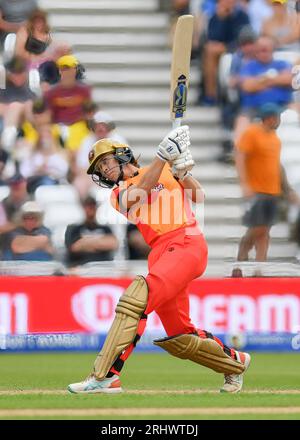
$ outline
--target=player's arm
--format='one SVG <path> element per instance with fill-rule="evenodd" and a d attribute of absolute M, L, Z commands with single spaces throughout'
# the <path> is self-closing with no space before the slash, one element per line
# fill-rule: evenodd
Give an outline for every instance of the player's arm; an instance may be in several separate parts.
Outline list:
<path fill-rule="evenodd" d="M 204 190 L 198 180 L 194 178 L 191 174 L 187 172 L 187 175 L 181 180 L 179 180 L 179 182 L 186 192 L 184 193 L 195 203 L 203 203 L 205 199 L 205 194 Z"/>
<path fill-rule="evenodd" d="M 158 181 L 162 171 L 165 165 L 165 161 L 157 157 L 152 161 L 147 171 L 135 185 L 132 185 L 125 190 L 120 189 L 120 193 L 119 202 L 122 208 L 125 212 L 129 210 L 134 204 L 143 202 L 147 197 L 151 190 L 156 185 Z"/>
<path fill-rule="evenodd" d="M 121 196 L 119 202 L 121 205 L 127 212 L 134 204 L 139 203 L 146 199 L 148 195 L 157 183 L 166 162 L 171 162 L 180 156 L 180 154 L 186 150 L 189 144 L 189 129 L 186 125 L 172 130 L 162 141 L 159 145 L 156 156 L 147 171 L 136 184 L 129 187 L 125 190 L 120 189 Z"/>

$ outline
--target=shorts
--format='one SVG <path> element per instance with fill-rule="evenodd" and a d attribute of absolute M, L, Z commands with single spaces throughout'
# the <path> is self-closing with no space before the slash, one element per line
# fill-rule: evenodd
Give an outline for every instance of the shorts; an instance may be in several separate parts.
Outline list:
<path fill-rule="evenodd" d="M 279 197 L 274 195 L 258 193 L 246 201 L 246 209 L 243 218 L 243 225 L 249 227 L 267 226 L 271 226 L 276 223 L 278 211 L 278 205 Z"/>

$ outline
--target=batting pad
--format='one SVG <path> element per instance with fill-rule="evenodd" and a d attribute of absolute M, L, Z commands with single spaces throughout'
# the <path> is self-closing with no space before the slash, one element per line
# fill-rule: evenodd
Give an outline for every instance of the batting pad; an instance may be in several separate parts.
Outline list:
<path fill-rule="evenodd" d="M 154 340 L 154 344 L 159 346 L 176 357 L 183 359 L 187 359 L 214 370 L 219 373 L 227 374 L 242 374 L 245 368 L 243 364 L 233 359 L 226 354 L 218 343 L 212 339 L 208 338 L 201 338 L 197 335 L 191 334 L 182 334 L 177 336 Z"/>
<path fill-rule="evenodd" d="M 111 367 L 116 359 L 122 352 L 126 348 L 134 341 L 139 321 L 146 307 L 148 298 L 148 287 L 145 279 L 141 276 L 137 276 L 120 298 L 116 308 L 116 315 L 109 331 L 102 349 L 98 355 L 94 364 L 94 374 L 97 379 L 101 379 L 105 378 Z"/>

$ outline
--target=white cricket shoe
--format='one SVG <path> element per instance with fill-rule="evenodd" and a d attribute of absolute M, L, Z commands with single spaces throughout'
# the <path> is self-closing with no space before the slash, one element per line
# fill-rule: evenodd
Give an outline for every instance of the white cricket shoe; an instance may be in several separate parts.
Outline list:
<path fill-rule="evenodd" d="M 67 388 L 69 392 L 77 394 L 78 393 L 118 393 L 122 392 L 121 383 L 118 375 L 114 375 L 110 378 L 106 378 L 102 380 L 98 380 L 92 375 L 85 380 L 81 382 L 70 384 Z"/>
<path fill-rule="evenodd" d="M 237 360 L 245 365 L 245 369 L 243 373 L 239 375 L 237 374 L 224 375 L 224 384 L 222 388 L 221 387 L 220 392 L 233 393 L 237 393 L 241 391 L 243 384 L 243 378 L 244 374 L 247 370 L 249 367 L 251 360 L 251 356 L 247 353 L 237 352 Z"/>

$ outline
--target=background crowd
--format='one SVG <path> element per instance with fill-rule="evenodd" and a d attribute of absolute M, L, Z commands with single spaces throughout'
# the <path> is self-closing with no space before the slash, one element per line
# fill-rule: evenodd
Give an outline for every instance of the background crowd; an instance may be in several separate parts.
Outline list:
<path fill-rule="evenodd" d="M 58 256 L 52 240 L 53 230 L 44 226 L 44 207 L 39 204 L 36 195 L 39 187 L 71 184 L 77 193 L 81 206 L 81 216 L 77 223 L 71 224 L 64 231 L 64 262 L 71 266 L 88 262 L 113 259 L 120 244 L 112 227 L 100 223 L 99 199 L 93 196 L 94 184 L 86 174 L 88 152 L 95 141 L 107 136 L 125 144 L 127 140 L 117 131 L 113 117 L 93 101 L 91 86 L 84 81 L 84 67 L 74 55 L 70 45 L 53 37 L 46 12 L 40 9 L 37 0 L 0 0 L 0 37 L 4 76 L 0 92 L 0 186 L 9 187 L 9 194 L 0 199 L 0 224 L 1 256 L 3 260 L 50 260 Z M 278 0 L 174 0 L 165 2 L 170 10 L 171 34 L 175 18 L 184 13 L 192 13 L 196 18 L 193 46 L 192 63 L 199 65 L 199 96 L 195 105 L 220 107 L 224 133 L 220 161 L 232 162 L 235 148 L 265 103 L 277 105 L 282 111 L 289 107 L 297 109 L 297 101 L 292 85 L 292 69 L 300 60 L 300 11 L 296 1 Z M 149 251 L 133 225 L 128 225 L 126 231 L 126 256 L 133 259 L 146 258 Z M 297 236 L 300 245 L 300 232 Z"/>

